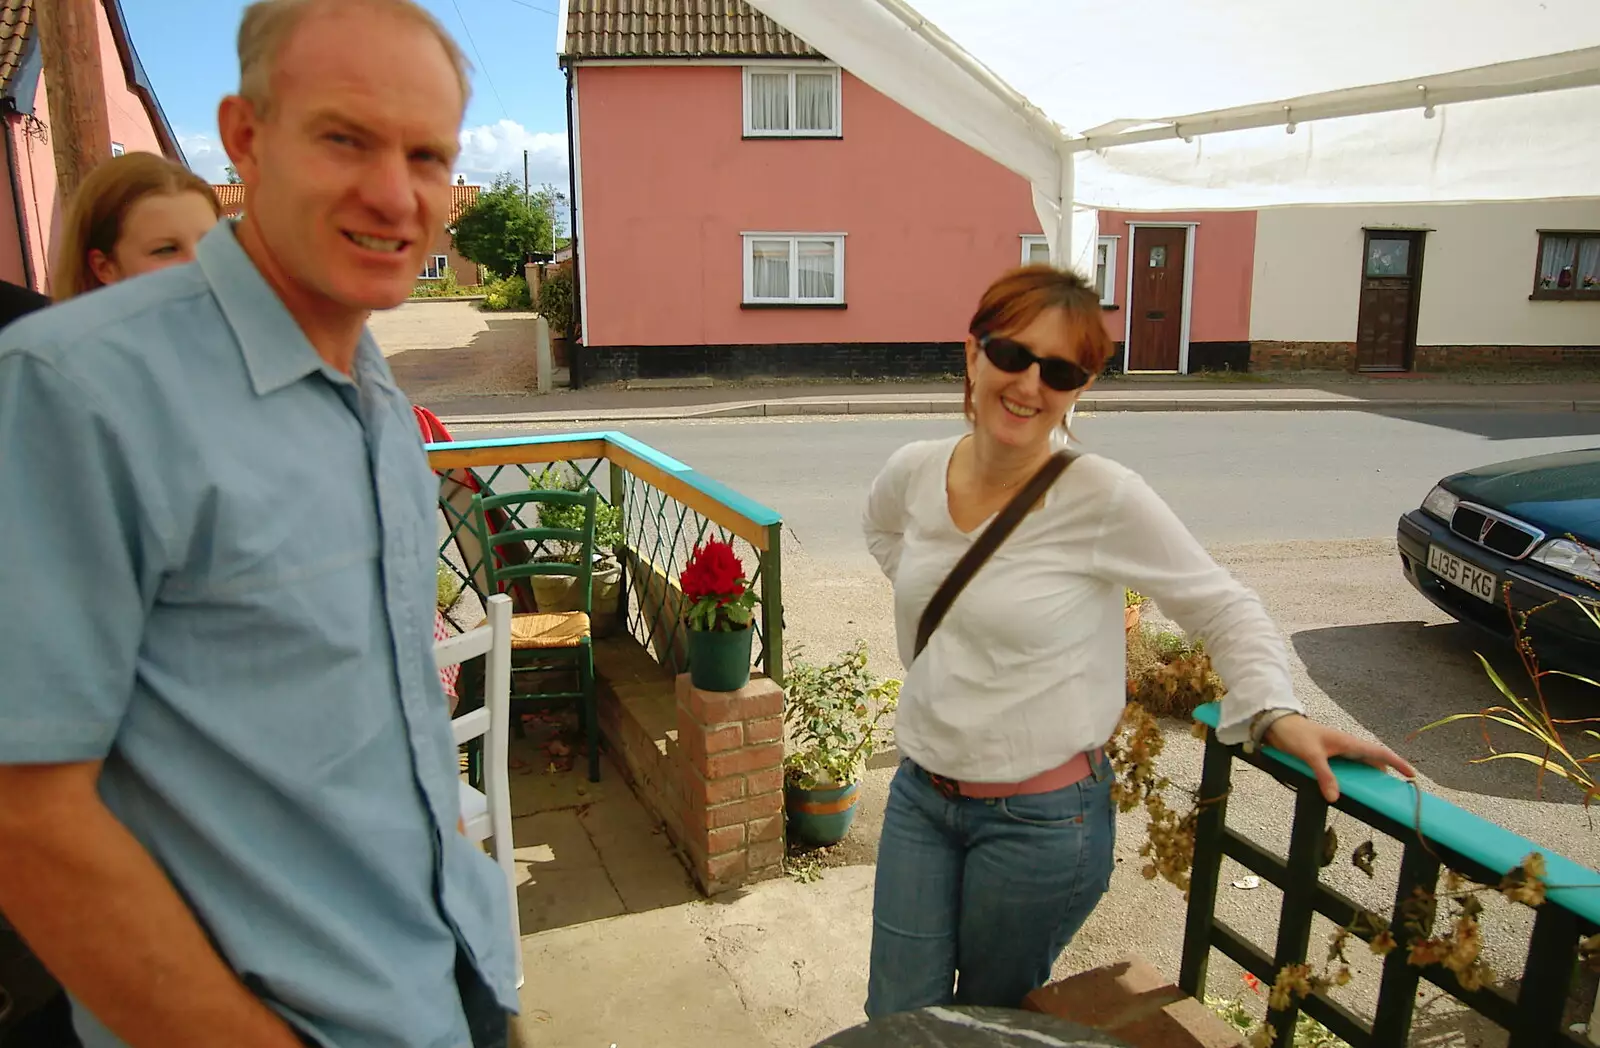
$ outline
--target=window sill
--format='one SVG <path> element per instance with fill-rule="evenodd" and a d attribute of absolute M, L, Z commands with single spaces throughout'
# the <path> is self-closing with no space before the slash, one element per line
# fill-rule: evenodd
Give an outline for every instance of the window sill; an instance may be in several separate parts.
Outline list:
<path fill-rule="evenodd" d="M 758 133 L 745 132 L 741 137 L 746 141 L 759 141 L 766 140 L 777 141 L 800 140 L 842 140 L 842 133 L 824 132 Z"/>
<path fill-rule="evenodd" d="M 847 308 L 846 302 L 742 302 L 740 308 L 746 310 L 843 310 Z"/>
<path fill-rule="evenodd" d="M 1537 289 L 1529 297 L 1529 301 L 1600 301 L 1600 287 L 1590 289 Z"/>

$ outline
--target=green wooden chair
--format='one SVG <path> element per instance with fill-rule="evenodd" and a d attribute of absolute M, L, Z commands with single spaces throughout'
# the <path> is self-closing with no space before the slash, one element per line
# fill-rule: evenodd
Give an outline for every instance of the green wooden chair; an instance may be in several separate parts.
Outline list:
<path fill-rule="evenodd" d="M 577 611 L 515 613 L 511 626 L 513 711 L 520 705 L 545 707 L 577 699 L 587 739 L 590 781 L 599 781 L 599 732 L 590 621 L 597 491 L 591 486 L 582 491 L 532 490 L 472 497 L 470 525 L 483 552 L 483 569 L 489 593 L 503 593 L 523 580 L 552 576 L 572 578 Z M 540 506 L 582 507 L 583 528 L 559 528 L 527 523 Z M 579 690 L 531 690 L 521 683 L 534 678 L 545 681 L 576 673 Z M 488 518 L 496 509 L 503 512 L 511 527 L 491 531 Z M 573 561 L 552 559 L 539 551 L 572 550 Z M 537 557 L 525 556 L 531 542 Z M 520 727 L 520 716 L 513 716 L 513 723 Z"/>

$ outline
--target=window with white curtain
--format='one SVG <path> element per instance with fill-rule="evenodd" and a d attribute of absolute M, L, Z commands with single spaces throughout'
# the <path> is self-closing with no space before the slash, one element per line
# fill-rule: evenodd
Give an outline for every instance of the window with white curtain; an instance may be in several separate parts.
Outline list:
<path fill-rule="evenodd" d="M 1115 279 L 1117 236 L 1098 237 L 1095 251 L 1094 272 L 1094 286 L 1102 305 L 1115 305 Z M 1050 265 L 1048 239 L 1041 235 L 1022 235 L 1022 265 Z"/>
<path fill-rule="evenodd" d="M 840 234 L 747 233 L 743 235 L 744 265 L 744 303 L 754 305 L 839 305 L 844 303 L 844 236 Z"/>
<path fill-rule="evenodd" d="M 1049 247 L 1047 238 L 1041 235 L 1023 235 L 1022 240 L 1022 265 L 1050 265 Z"/>
<path fill-rule="evenodd" d="M 1600 298 L 1600 231 L 1540 231 L 1537 267 L 1532 299 L 1559 299 Z"/>
<path fill-rule="evenodd" d="M 787 68 L 781 67 L 751 66 L 744 69 L 744 135 L 752 137 L 838 137 L 841 133 L 841 77 L 838 67 L 820 66 Z"/>

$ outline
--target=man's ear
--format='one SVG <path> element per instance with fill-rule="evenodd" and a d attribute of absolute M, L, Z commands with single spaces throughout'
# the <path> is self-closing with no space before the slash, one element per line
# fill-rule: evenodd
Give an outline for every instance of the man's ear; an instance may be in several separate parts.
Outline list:
<path fill-rule="evenodd" d="M 228 95 L 219 105 L 217 121 L 222 145 L 240 179 L 248 186 L 256 183 L 259 167 L 256 158 L 256 149 L 260 132 L 260 117 L 253 103 L 237 95 Z"/>

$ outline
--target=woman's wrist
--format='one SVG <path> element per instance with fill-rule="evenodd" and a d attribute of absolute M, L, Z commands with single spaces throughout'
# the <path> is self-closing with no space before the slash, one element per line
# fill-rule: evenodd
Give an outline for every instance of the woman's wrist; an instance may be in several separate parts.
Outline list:
<path fill-rule="evenodd" d="M 1247 737 L 1243 745 L 1245 752 L 1254 753 L 1263 743 L 1272 727 L 1283 718 L 1300 714 L 1298 710 L 1287 708 L 1268 708 L 1257 713 L 1249 723 Z"/>

